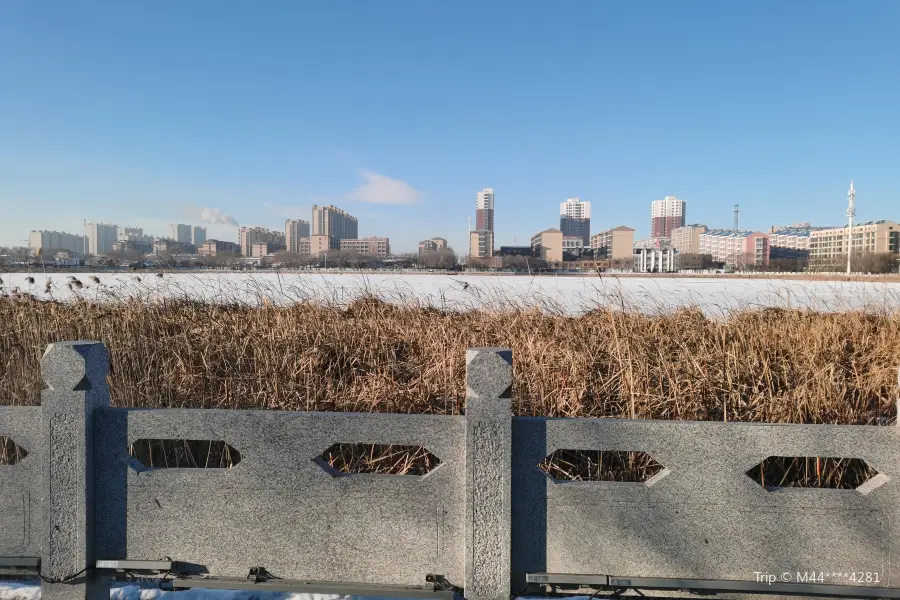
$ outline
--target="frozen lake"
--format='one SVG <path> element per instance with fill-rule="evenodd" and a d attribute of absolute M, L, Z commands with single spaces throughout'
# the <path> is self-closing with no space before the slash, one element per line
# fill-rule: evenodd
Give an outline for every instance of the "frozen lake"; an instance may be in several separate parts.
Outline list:
<path fill-rule="evenodd" d="M 137 273 L 66 274 L 18 273 L 1 273 L 3 293 L 28 293 L 42 299 L 70 300 L 78 297 L 101 301 L 129 298 L 155 299 L 185 297 L 220 302 L 291 304 L 300 301 L 313 300 L 343 305 L 366 294 L 373 294 L 387 301 L 408 304 L 413 303 L 447 309 L 535 307 L 577 315 L 600 305 L 616 305 L 651 312 L 664 311 L 683 306 L 697 306 L 709 315 L 724 314 L 737 308 L 758 307 L 802 307 L 825 311 L 838 311 L 850 309 L 893 310 L 900 308 L 900 282 L 817 281 L 762 279 L 649 277 L 505 276 L 453 274 L 368 274 L 328 273 L 220 272 L 165 274 Z"/>

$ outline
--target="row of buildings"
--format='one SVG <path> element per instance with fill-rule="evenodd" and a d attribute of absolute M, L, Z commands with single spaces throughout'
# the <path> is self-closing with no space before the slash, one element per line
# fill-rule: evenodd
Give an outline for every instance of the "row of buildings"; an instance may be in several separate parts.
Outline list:
<path fill-rule="evenodd" d="M 302 256 L 318 256 L 334 250 L 385 257 L 390 254 L 390 242 L 388 237 L 372 237 L 358 238 L 358 219 L 343 210 L 332 205 L 326 206 L 313 205 L 311 221 L 299 219 L 286 219 L 283 232 L 262 227 L 240 227 L 238 244 L 213 240 L 198 249 L 201 256 L 214 256 L 222 253 L 239 254 L 247 258 L 261 258 L 281 252 L 288 252 Z"/>
<path fill-rule="evenodd" d="M 591 235 L 591 204 L 576 197 L 560 203 L 560 228 L 546 229 L 532 236 L 530 246 L 501 246 L 498 250 L 494 244 L 495 197 L 493 188 L 485 188 L 476 194 L 476 228 L 469 231 L 469 257 L 493 264 L 495 257 L 530 256 L 554 263 L 577 261 L 586 257 L 595 261 L 604 260 L 608 266 L 648 272 L 721 268 L 766 268 L 776 261 L 780 267 L 827 270 L 847 261 L 848 252 L 855 258 L 878 254 L 900 254 L 900 232 L 896 223 L 887 219 L 853 225 L 851 248 L 847 247 L 848 227 L 815 226 L 807 223 L 773 227 L 767 232 L 740 230 L 738 226 L 736 204 L 734 228 L 711 228 L 704 225 L 686 223 L 686 202 L 674 196 L 651 202 L 651 238 L 635 242 L 633 228 L 619 226 Z"/>
<path fill-rule="evenodd" d="M 287 218 L 283 232 L 260 227 L 240 227 L 237 242 L 207 239 L 207 228 L 183 224 L 169 224 L 167 237 L 147 236 L 141 228 L 119 226 L 109 223 L 85 223 L 85 235 L 76 235 L 54 231 L 31 231 L 29 238 L 29 247 L 35 255 L 53 255 L 63 252 L 78 256 L 91 255 L 105 255 L 118 252 L 145 254 L 159 254 L 164 253 L 184 255 L 214 256 L 223 254 L 238 255 L 248 258 L 260 258 L 285 251 L 307 256 L 318 256 L 331 250 L 342 250 L 385 257 L 390 254 L 390 243 L 388 237 L 374 237 L 358 238 L 358 218 L 334 206 L 313 205 L 311 221 Z"/>
<path fill-rule="evenodd" d="M 80 255 L 92 254 L 100 255 L 118 251 L 132 251 L 150 253 L 154 251 L 154 247 L 158 242 L 167 247 L 170 243 L 196 247 L 206 242 L 206 228 L 181 224 L 170 224 L 168 238 L 158 238 L 145 234 L 142 228 L 116 225 L 109 223 L 85 223 L 84 235 L 76 235 L 63 232 L 44 230 L 35 230 L 30 232 L 28 242 L 29 247 L 34 255 L 45 255 L 62 251 Z"/>

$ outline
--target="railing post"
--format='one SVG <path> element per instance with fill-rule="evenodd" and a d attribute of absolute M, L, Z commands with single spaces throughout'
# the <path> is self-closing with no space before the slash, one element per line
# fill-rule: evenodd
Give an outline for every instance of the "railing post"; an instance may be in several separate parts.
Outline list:
<path fill-rule="evenodd" d="M 511 349 L 477 348 L 467 350 L 466 401 L 466 466 L 467 518 L 465 595 L 468 600 L 509 600 L 511 589 L 511 449 L 512 436 L 511 397 L 513 367 Z"/>
<path fill-rule="evenodd" d="M 42 600 L 109 600 L 109 584 L 96 577 L 92 569 L 94 537 L 94 497 L 93 422 L 95 409 L 109 405 L 109 391 L 106 380 L 109 363 L 107 350 L 101 342 L 64 342 L 49 345 L 41 361 L 42 376 L 47 388 L 42 392 L 41 425 L 45 450 L 42 454 L 41 476 L 43 529 L 41 547 Z"/>

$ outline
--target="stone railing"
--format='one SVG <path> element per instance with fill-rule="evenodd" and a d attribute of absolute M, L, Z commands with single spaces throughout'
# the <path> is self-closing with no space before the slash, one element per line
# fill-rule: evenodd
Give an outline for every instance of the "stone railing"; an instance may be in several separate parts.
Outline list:
<path fill-rule="evenodd" d="M 892 562 L 900 536 L 900 438 L 896 427 L 532 418 L 511 417 L 512 351 L 503 349 L 473 349 L 468 352 L 466 416 L 109 408 L 108 353 L 100 342 L 51 344 L 41 362 L 46 389 L 40 407 L 0 407 L 0 437 L 7 437 L 21 459 L 0 468 L 0 558 L 38 558 L 46 598 L 108 598 L 109 578 L 96 568 L 98 560 L 171 560 L 202 566 L 211 577 L 244 578 L 256 566 L 285 580 L 380 586 L 420 586 L 436 580 L 474 600 L 505 600 L 525 584 L 526 574 L 546 573 L 614 576 L 620 578 L 671 578 L 755 582 L 812 572 L 817 583 L 868 586 L 900 594 L 900 572 Z M 424 475 L 341 474 L 320 457 L 336 443 L 424 447 L 441 464 Z M 830 458 L 859 459 L 869 469 L 854 489 L 782 488 L 763 472 L 770 457 Z M 538 466 L 557 451 L 623 453 L 657 466 L 633 481 L 568 481 Z M 164 468 L 133 457 L 130 447 L 159 440 L 185 440 L 217 444 L 241 458 L 220 468 Z"/>

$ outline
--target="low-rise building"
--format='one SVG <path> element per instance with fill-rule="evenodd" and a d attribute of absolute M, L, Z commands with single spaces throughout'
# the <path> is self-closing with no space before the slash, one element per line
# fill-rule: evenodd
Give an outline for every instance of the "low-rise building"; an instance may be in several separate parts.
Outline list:
<path fill-rule="evenodd" d="M 198 253 L 198 248 L 195 244 L 178 242 L 172 239 L 164 238 L 156 240 L 153 244 L 153 252 L 156 254 L 168 253 L 166 254 L 181 254 L 192 255 Z"/>
<path fill-rule="evenodd" d="M 675 268 L 679 271 L 707 271 L 724 267 L 724 263 L 716 263 L 711 255 L 707 254 L 691 253 L 684 253 L 676 252 L 675 257 Z"/>
<path fill-rule="evenodd" d="M 676 228 L 671 233 L 671 246 L 676 252 L 686 254 L 700 254 L 700 235 L 708 231 L 707 225 L 693 224 Z"/>
<path fill-rule="evenodd" d="M 600 232 L 591 237 L 591 248 L 595 250 L 605 251 L 605 256 L 612 261 L 623 260 L 627 260 L 631 258 L 633 251 L 635 230 L 629 227 L 623 226 L 619 226 L 608 230 Z"/>
<path fill-rule="evenodd" d="M 124 239 L 117 242 L 113 245 L 112 251 L 122 253 L 127 252 L 131 252 L 143 254 L 149 254 L 153 252 L 153 245 L 151 242 L 128 239 Z"/>
<path fill-rule="evenodd" d="M 533 257 L 534 255 L 534 249 L 530 246 L 501 246 L 498 253 L 499 257 L 509 257 L 514 256 Z"/>
<path fill-rule="evenodd" d="M 670 247 L 666 249 L 648 248 L 633 248 L 633 270 L 642 273 L 663 273 L 674 272 L 676 268 L 675 258 L 676 254 L 674 248 Z"/>
<path fill-rule="evenodd" d="M 389 238 L 385 237 L 373 237 L 357 239 L 343 239 L 339 241 L 339 249 L 345 251 L 351 251 L 374 256 L 387 257 L 390 253 L 390 249 Z"/>
<path fill-rule="evenodd" d="M 713 229 L 700 235 L 700 254 L 710 254 L 715 262 L 721 262 L 730 267 L 742 268 L 750 266 L 759 267 L 769 265 L 769 235 L 760 232 Z"/>
<path fill-rule="evenodd" d="M 805 250 L 809 250 L 810 241 L 812 232 L 833 229 L 833 227 L 812 226 L 807 223 L 804 223 L 786 227 L 772 227 L 769 234 L 771 247 L 776 247 Z"/>
<path fill-rule="evenodd" d="M 250 245 L 250 253 L 248 258 L 262 258 L 284 250 L 284 246 L 282 244 L 274 242 L 259 242 Z"/>
<path fill-rule="evenodd" d="M 900 253 L 900 228 L 897 223 L 887 220 L 879 220 L 855 224 L 852 233 L 852 256 L 857 257 L 869 254 L 891 253 L 896 254 Z M 809 258 L 810 266 L 818 268 L 827 267 L 833 267 L 846 262 L 847 252 L 847 227 L 841 227 L 811 231 L 809 246 Z"/>
<path fill-rule="evenodd" d="M 238 243 L 231 242 L 212 239 L 207 241 L 198 248 L 198 254 L 201 256 L 213 257 L 224 254 L 233 255 L 239 254 L 241 249 Z"/>
<path fill-rule="evenodd" d="M 318 257 L 331 250 L 339 248 L 339 241 L 338 239 L 326 234 L 314 234 L 310 236 L 310 248 L 309 255 L 312 256 Z"/>
<path fill-rule="evenodd" d="M 437 237 L 419 242 L 419 246 L 418 250 L 420 256 L 427 252 L 436 252 L 436 251 L 448 248 L 448 244 L 446 239 L 438 237 Z"/>
<path fill-rule="evenodd" d="M 535 257 L 542 259 L 548 262 L 562 262 L 563 258 L 563 253 L 564 237 L 562 231 L 554 228 L 550 228 L 534 235 L 531 239 L 531 245 Z"/>

